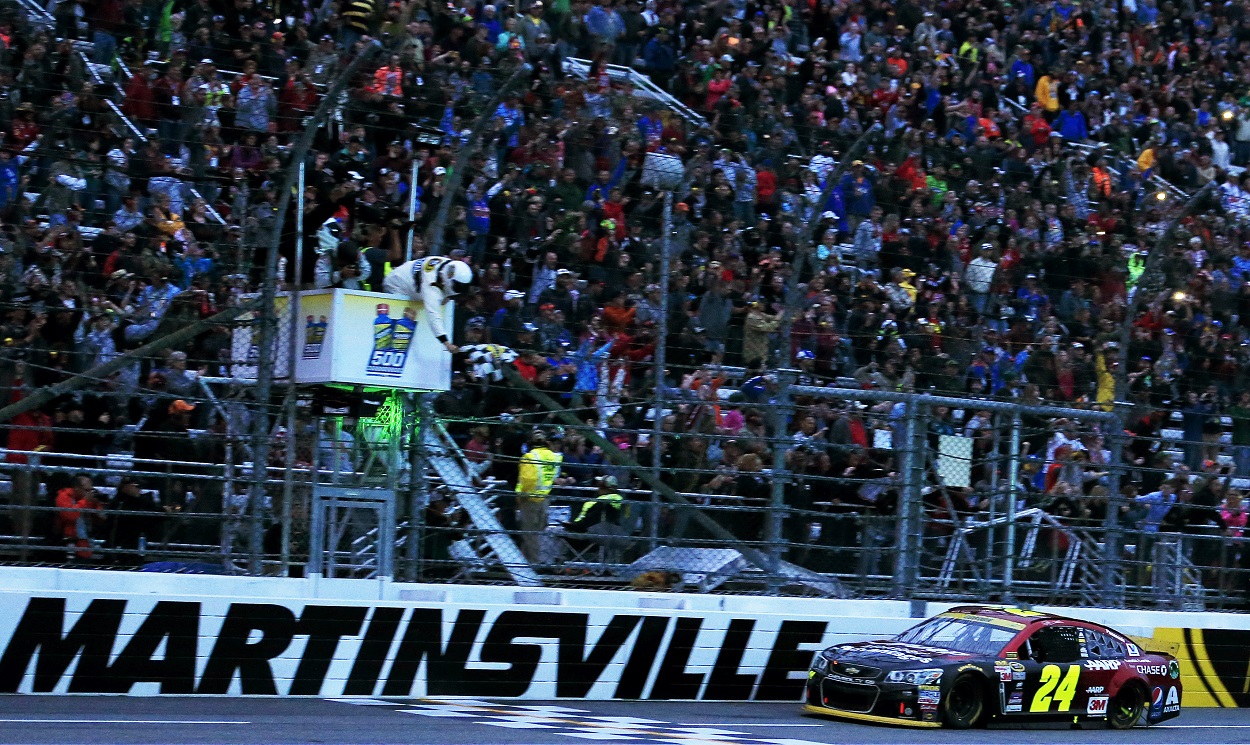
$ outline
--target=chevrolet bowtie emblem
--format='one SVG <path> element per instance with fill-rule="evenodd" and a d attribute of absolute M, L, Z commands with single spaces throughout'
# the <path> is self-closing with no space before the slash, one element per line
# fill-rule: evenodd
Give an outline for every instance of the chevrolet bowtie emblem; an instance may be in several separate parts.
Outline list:
<path fill-rule="evenodd" d="M 856 667 L 845 667 L 844 670 L 848 675 L 856 675 L 861 672 L 860 668 Z"/>

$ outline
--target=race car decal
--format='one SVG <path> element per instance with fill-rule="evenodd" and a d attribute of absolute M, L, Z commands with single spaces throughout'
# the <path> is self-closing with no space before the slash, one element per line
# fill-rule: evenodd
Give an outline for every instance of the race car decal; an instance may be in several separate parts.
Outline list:
<path fill-rule="evenodd" d="M 1141 653 L 1140 648 L 1136 645 L 1132 643 L 1127 643 L 1126 646 L 1128 653 L 1130 657 L 1140 657 Z"/>
<path fill-rule="evenodd" d="M 1118 671 L 1121 666 L 1121 661 L 1117 660 L 1085 660 L 1082 664 L 1085 670 Z"/>
<path fill-rule="evenodd" d="M 1167 665 L 1131 665 L 1138 673 L 1145 675 L 1166 675 L 1169 671 Z"/>
<path fill-rule="evenodd" d="M 892 657 L 899 660 L 924 663 L 931 663 L 933 658 L 925 656 L 913 654 L 895 648 L 880 646 L 868 646 L 866 647 L 856 647 L 853 651 L 866 654 L 878 654 Z"/>
<path fill-rule="evenodd" d="M 1152 692 L 1150 710 L 1152 716 L 1157 716 L 1162 714 L 1163 706 L 1163 691 L 1161 687 L 1155 687 Z"/>
<path fill-rule="evenodd" d="M 1027 624 L 1010 620 L 960 612 L 948 612 L 939 615 L 943 618 L 961 619 L 1018 631 L 1024 629 Z"/>
<path fill-rule="evenodd" d="M 1012 669 L 1007 663 L 996 663 L 994 667 L 1000 681 L 1004 682 L 1008 682 L 1012 680 Z"/>
<path fill-rule="evenodd" d="M 1021 712 L 1022 710 L 1023 694 L 1019 692 L 1012 693 L 1004 710 L 1006 713 Z"/>
<path fill-rule="evenodd" d="M 1075 695 L 1081 672 L 1080 665 L 1063 666 L 1052 664 L 1043 666 L 1040 676 L 1041 685 L 1034 694 L 1029 710 L 1034 713 L 1044 713 L 1052 711 L 1063 712 L 1069 711 Z"/>
<path fill-rule="evenodd" d="M 1106 717 L 1109 701 L 1109 696 L 1093 696 L 1088 701 L 1086 713 L 1091 716 L 1102 717 Z"/>
<path fill-rule="evenodd" d="M 1180 709 L 1180 699 L 1176 686 L 1169 687 L 1167 695 L 1162 708 L 1162 713 L 1166 714 L 1173 713 L 1178 713 Z"/>
<path fill-rule="evenodd" d="M 1086 689 L 1086 694 L 1102 694 L 1105 690 L 1105 686 L 1091 686 Z"/>

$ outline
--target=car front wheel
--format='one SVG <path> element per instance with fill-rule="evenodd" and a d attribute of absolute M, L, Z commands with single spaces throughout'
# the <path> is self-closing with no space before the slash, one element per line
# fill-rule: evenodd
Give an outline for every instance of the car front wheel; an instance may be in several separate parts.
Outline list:
<path fill-rule="evenodd" d="M 980 679 L 970 674 L 964 674 L 956 678 L 946 695 L 943 705 L 943 718 L 946 725 L 956 729 L 965 729 L 975 726 L 985 712 L 984 695 L 984 687 Z"/>
<path fill-rule="evenodd" d="M 1134 726 L 1141 717 L 1145 706 L 1145 694 L 1137 685 L 1129 685 L 1121 689 L 1109 703 L 1107 718 L 1109 726 L 1114 729 L 1128 729 Z"/>

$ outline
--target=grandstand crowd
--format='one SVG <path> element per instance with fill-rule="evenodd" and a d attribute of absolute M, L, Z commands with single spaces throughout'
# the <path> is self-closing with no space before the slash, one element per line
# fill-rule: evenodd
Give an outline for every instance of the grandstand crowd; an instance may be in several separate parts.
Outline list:
<path fill-rule="evenodd" d="M 274 243 L 287 284 L 379 290 L 388 268 L 437 248 L 474 266 L 475 288 L 457 298 L 452 340 L 460 346 L 494 342 L 517 350 L 520 377 L 557 398 L 645 468 L 653 466 L 654 390 L 666 391 L 661 456 L 668 486 L 709 503 L 761 508 L 770 501 L 771 470 L 805 475 L 787 484 L 787 538 L 853 548 L 871 532 L 843 516 L 892 518 L 898 496 L 892 407 L 806 399 L 779 425 L 770 406 L 794 369 L 793 382 L 1105 410 L 1126 400 L 1128 445 L 1115 463 L 1105 428 L 1038 415 L 1026 422 L 1029 465 L 1019 473 L 1026 500 L 1070 521 L 1100 522 L 1115 469 L 1129 527 L 1241 538 L 1240 478 L 1250 478 L 1250 185 L 1250 21 L 1244 3 L 1060 0 L 826 1 L 523 0 L 513 3 L 358 0 L 51 0 L 46 9 L 0 3 L 0 274 L 2 379 L 16 400 L 237 303 L 262 283 Z M 13 505 L 58 500 L 69 479 L 28 468 L 44 454 L 170 458 L 196 429 L 223 433 L 238 424 L 203 402 L 196 378 L 231 375 L 230 329 L 219 328 L 13 420 L 7 438 Z M 435 402 L 468 452 L 510 485 L 545 411 L 520 390 L 459 361 L 452 389 Z M 295 235 L 293 211 L 273 236 L 291 150 L 339 73 L 376 41 L 383 47 L 350 81 L 334 116 L 318 129 L 306 167 L 304 235 Z M 979 486 L 1007 478 L 1000 422 L 969 407 L 929 420 L 929 433 L 977 436 Z M 542 429 L 564 456 L 558 487 L 636 477 L 578 434 Z M 664 196 L 640 178 L 649 153 L 678 156 L 686 175 L 673 200 L 669 261 L 663 251 Z M 976 487 L 931 506 L 934 520 L 985 511 Z M 164 504 L 221 499 L 163 478 L 155 488 Z M 718 514 L 740 539 L 761 539 L 762 520 Z M 608 66 L 633 67 L 665 92 L 645 94 Z M 81 539 L 82 519 L 51 529 Z M 1165 429 L 1181 429 L 1175 450 L 1161 440 Z M 653 364 L 658 343 L 667 353 L 662 377 Z M 1239 566 L 1240 542 L 1218 561 Z M 773 440 L 793 439 L 779 464 Z M 445 225 L 435 219 L 443 199 L 452 200 Z"/>

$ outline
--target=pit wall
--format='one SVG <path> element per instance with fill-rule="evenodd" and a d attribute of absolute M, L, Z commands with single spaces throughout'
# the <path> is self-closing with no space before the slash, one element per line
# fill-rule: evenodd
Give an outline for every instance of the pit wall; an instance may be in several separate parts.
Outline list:
<path fill-rule="evenodd" d="M 593 590 L 552 590 L 494 586 L 403 584 L 354 580 L 251 578 L 5 567 L 0 570 L 0 693 L 366 697 L 453 697 L 547 699 L 799 700 L 811 655 L 828 645 L 887 637 L 951 606 L 947 603 L 699 595 Z M 1144 648 L 1170 652 L 1180 658 L 1185 706 L 1250 706 L 1250 616 L 1235 614 L 1039 608 L 1109 625 L 1136 638 Z"/>

